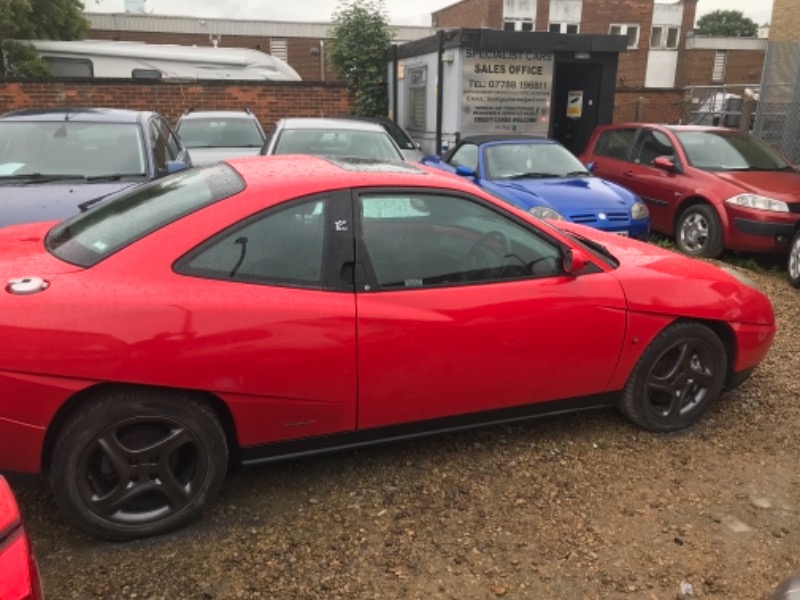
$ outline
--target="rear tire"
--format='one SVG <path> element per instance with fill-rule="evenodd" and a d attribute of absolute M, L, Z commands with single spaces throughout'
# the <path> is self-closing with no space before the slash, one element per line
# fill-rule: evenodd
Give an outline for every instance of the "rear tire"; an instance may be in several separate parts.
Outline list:
<path fill-rule="evenodd" d="M 624 389 L 619 405 L 620 410 L 630 419 L 645 429 L 660 432 L 676 431 L 694 425 L 711 406 L 721 394 L 726 377 L 727 359 L 725 347 L 719 337 L 710 329 L 704 325 L 692 322 L 679 322 L 666 327 L 644 351 L 635 366 Z"/>
<path fill-rule="evenodd" d="M 715 209 L 707 204 L 695 204 L 685 209 L 681 214 L 678 220 L 676 230 L 676 244 L 683 253 L 693 257 L 716 258 L 723 253 L 723 240 L 721 222 Z"/>
<path fill-rule="evenodd" d="M 800 288 L 800 229 L 795 233 L 790 246 L 790 250 L 788 262 L 788 278 L 791 285 L 796 288 Z"/>
<path fill-rule="evenodd" d="M 115 540 L 126 540 L 162 534 L 181 527 L 198 517 L 206 505 L 218 492 L 224 480 L 228 459 L 228 448 L 224 432 L 212 409 L 205 403 L 189 395 L 158 390 L 136 388 L 101 394 L 70 417 L 59 434 L 54 448 L 51 466 L 51 481 L 55 496 L 62 509 L 80 528 L 94 536 Z"/>

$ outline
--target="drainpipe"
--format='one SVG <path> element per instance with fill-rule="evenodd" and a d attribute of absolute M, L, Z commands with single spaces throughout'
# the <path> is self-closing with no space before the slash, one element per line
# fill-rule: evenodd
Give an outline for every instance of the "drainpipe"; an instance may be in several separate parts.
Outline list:
<path fill-rule="evenodd" d="M 325 43 L 324 39 L 319 41 L 320 53 L 320 58 L 321 80 L 324 82 L 326 78 L 325 63 Z"/>
<path fill-rule="evenodd" d="M 391 62 L 392 66 L 391 79 L 392 86 L 391 103 L 391 109 L 390 113 L 393 121 L 398 125 L 398 83 L 399 79 L 398 66 L 398 45 L 393 43 L 391 53 Z"/>
<path fill-rule="evenodd" d="M 436 91 L 436 154 L 441 153 L 442 143 L 442 123 L 443 101 L 443 60 L 444 38 L 444 31 L 440 29 L 437 33 L 438 41 L 437 66 Z"/>

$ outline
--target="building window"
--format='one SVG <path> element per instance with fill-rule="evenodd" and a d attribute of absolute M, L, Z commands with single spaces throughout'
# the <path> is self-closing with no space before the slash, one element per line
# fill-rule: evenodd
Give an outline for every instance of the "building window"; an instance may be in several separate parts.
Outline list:
<path fill-rule="evenodd" d="M 426 131 L 426 123 L 427 105 L 426 101 L 427 81 L 427 66 L 408 68 L 408 79 L 409 83 L 408 96 L 408 101 L 407 128 L 411 130 L 422 131 Z"/>
<path fill-rule="evenodd" d="M 506 31 L 533 31 L 535 26 L 533 19 L 528 18 L 510 19 L 506 18 L 502 28 Z"/>
<path fill-rule="evenodd" d="M 712 83 L 721 83 L 725 81 L 725 76 L 727 60 L 727 51 L 722 50 L 717 52 L 716 50 L 712 72 Z"/>
<path fill-rule="evenodd" d="M 623 35 L 627 37 L 627 49 L 634 49 L 638 48 L 639 35 L 640 29 L 638 24 L 611 24 L 609 30 L 609 34 L 614 35 Z"/>
<path fill-rule="evenodd" d="M 550 23 L 549 27 L 549 31 L 554 33 L 558 33 L 575 34 L 579 33 L 579 25 L 574 23 Z"/>
<path fill-rule="evenodd" d="M 673 50 L 678 48 L 679 31 L 679 27 L 654 26 L 651 31 L 650 48 L 653 49 L 668 49 Z"/>
<path fill-rule="evenodd" d="M 277 58 L 288 62 L 288 54 L 287 39 L 270 38 L 270 54 Z"/>

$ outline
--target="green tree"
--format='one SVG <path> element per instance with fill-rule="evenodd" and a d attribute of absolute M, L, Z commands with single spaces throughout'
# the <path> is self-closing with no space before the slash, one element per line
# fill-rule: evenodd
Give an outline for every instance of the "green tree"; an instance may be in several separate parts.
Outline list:
<path fill-rule="evenodd" d="M 696 35 L 727 37 L 754 37 L 757 35 L 758 27 L 754 21 L 744 15 L 743 12 L 735 10 L 718 10 L 705 14 L 697 21 L 697 25 L 695 31 Z"/>
<path fill-rule="evenodd" d="M 388 99 L 386 81 L 387 65 L 385 53 L 392 43 L 393 33 L 388 24 L 382 0 L 341 0 L 338 9 L 333 15 L 332 42 L 329 58 L 339 77 L 343 80 L 355 98 L 355 113 L 364 116 L 386 116 L 388 109 Z"/>
<path fill-rule="evenodd" d="M 9 40 L 34 39 L 71 40 L 83 38 L 89 24 L 83 15 L 83 3 L 79 0 L 0 0 L 0 47 L 4 55 L 0 61 L 0 75 L 4 74 L 6 69 L 8 75 L 19 76 L 36 76 L 50 73 L 49 69 L 32 48 Z"/>

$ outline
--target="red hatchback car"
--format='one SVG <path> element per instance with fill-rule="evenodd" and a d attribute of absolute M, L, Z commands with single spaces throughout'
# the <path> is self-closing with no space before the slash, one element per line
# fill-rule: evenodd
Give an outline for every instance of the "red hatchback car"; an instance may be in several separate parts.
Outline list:
<path fill-rule="evenodd" d="M 107 538 L 124 539 L 163 533 L 194 519 L 222 485 L 229 462 L 253 463 L 586 407 L 617 406 L 640 426 L 657 431 L 677 430 L 695 423 L 723 391 L 743 381 L 766 355 L 776 329 L 770 300 L 737 274 L 641 242 L 572 224 L 553 226 L 507 204 L 456 177 L 415 164 L 282 156 L 244 159 L 180 173 L 132 190 L 64 223 L 20 226 L 0 230 L 0 275 L 6 283 L 0 307 L 0 469 L 48 473 L 59 505 L 86 531 Z"/>
<path fill-rule="evenodd" d="M 690 256 L 716 257 L 725 249 L 769 253 L 787 253 L 794 235 L 800 230 L 800 174 L 774 150 L 749 133 L 712 127 L 688 126 L 663 126 L 647 124 L 622 124 L 600 127 L 595 130 L 580 158 L 586 164 L 593 163 L 593 170 L 597 175 L 623 185 L 640 196 L 649 205 L 652 229 L 675 237 L 678 247 Z"/>

